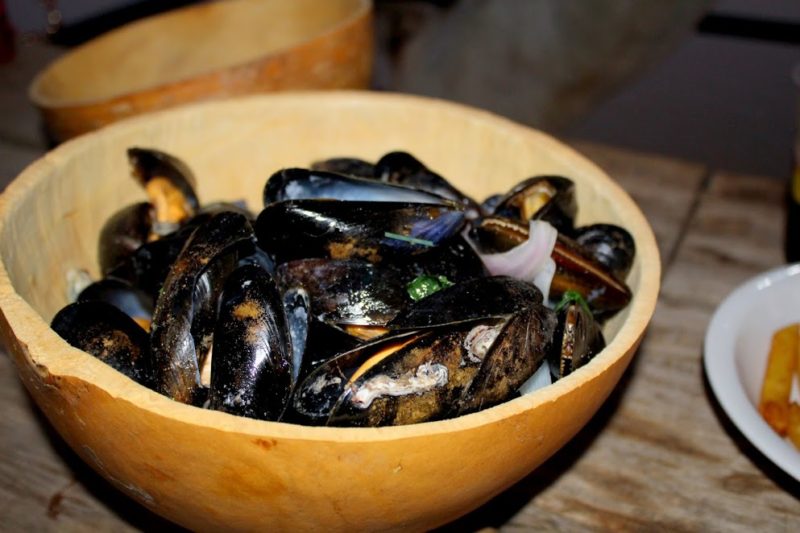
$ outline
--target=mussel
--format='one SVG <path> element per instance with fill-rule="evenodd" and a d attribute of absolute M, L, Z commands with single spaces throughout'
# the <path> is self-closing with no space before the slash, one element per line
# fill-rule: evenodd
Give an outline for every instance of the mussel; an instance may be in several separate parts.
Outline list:
<path fill-rule="evenodd" d="M 480 278 L 451 286 L 411 305 L 389 325 L 395 333 L 374 340 L 342 354 L 317 368 L 297 387 L 292 406 L 300 416 L 310 422 L 334 425 L 390 425 L 414 423 L 464 414 L 508 399 L 544 360 L 546 344 L 555 326 L 553 312 L 543 306 L 541 294 L 530 284 L 509 278 Z M 464 306 L 466 301 L 477 305 Z"/>
<path fill-rule="evenodd" d="M 190 404 L 195 399 L 194 394 L 201 386 L 200 369 L 210 343 L 215 322 L 208 317 L 215 314 L 221 283 L 235 267 L 241 250 L 252 245 L 252 228 L 247 218 L 238 213 L 224 212 L 215 215 L 205 224 L 194 231 L 169 271 L 156 304 L 151 328 L 151 344 L 157 390 L 175 400 Z"/>
<path fill-rule="evenodd" d="M 213 337 L 213 356 L 211 364 L 211 380 L 208 402 L 209 408 L 258 419 L 279 420 L 286 406 L 296 378 L 291 341 L 279 290 L 268 272 L 255 265 L 245 265 L 234 270 L 226 280 L 220 301 L 220 306 Z"/>
<path fill-rule="evenodd" d="M 312 200 L 287 200 L 268 204 L 257 218 L 255 229 L 259 245 L 270 254 L 278 264 L 295 259 L 322 257 L 337 259 L 360 258 L 375 263 L 425 252 L 445 241 L 460 231 L 464 223 L 464 212 L 454 204 L 347 201 L 310 199 Z"/>
<path fill-rule="evenodd" d="M 100 301 L 87 301 L 73 303 L 61 309 L 52 320 L 51 328 L 71 345 L 89 353 L 136 381 L 148 387 L 152 387 L 152 362 L 150 357 L 149 340 L 148 334 L 130 317 L 111 304 Z"/>

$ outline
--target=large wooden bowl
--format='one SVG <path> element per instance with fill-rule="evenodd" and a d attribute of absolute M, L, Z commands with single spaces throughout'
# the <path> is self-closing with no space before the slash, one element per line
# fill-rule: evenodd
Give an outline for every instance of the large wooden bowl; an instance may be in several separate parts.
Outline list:
<path fill-rule="evenodd" d="M 152 510 L 187 527 L 200 530 L 300 530 L 423 529 L 442 524 L 477 507 L 533 470 L 577 433 L 608 396 L 631 359 L 655 308 L 661 267 L 653 234 L 641 212 L 620 187 L 589 161 L 548 136 L 490 114 L 451 103 L 409 96 L 352 92 L 323 92 L 270 95 L 188 106 L 125 121 L 65 143 L 29 167 L 8 188 L 0 201 L 0 328 L 26 387 L 58 432 L 82 458 L 126 494 Z M 129 174 L 125 150 L 132 145 L 156 147 L 178 155 L 196 171 L 203 201 L 244 198 L 258 210 L 264 181 L 276 168 L 309 164 L 314 159 L 349 154 L 374 160 L 389 150 L 407 149 L 477 198 L 506 189 L 521 179 L 538 173 L 567 175 L 576 181 L 581 223 L 603 221 L 625 225 L 635 238 L 639 253 L 628 280 L 634 294 L 631 305 L 606 326 L 608 347 L 587 365 L 554 385 L 495 407 L 455 419 L 400 427 L 374 428 L 307 427 L 246 419 L 176 403 L 139 385 L 93 357 L 68 345 L 47 326 L 56 311 L 66 303 L 65 272 L 72 268 L 96 268 L 96 240 L 103 221 L 116 209 L 145 197 Z"/>
<path fill-rule="evenodd" d="M 29 97 L 41 112 L 48 130 L 55 140 L 62 141 L 129 116 L 191 102 L 247 94 L 292 89 L 366 89 L 370 82 L 373 53 L 372 0 L 228 0 L 199 4 L 144 19 L 98 37 L 53 62 L 34 79 L 29 89 Z"/>

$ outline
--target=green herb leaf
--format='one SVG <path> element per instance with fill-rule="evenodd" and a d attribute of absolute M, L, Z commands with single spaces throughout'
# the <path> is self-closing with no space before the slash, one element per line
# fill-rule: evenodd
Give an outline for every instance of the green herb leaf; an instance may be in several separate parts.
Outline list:
<path fill-rule="evenodd" d="M 555 309 L 556 312 L 560 312 L 564 308 L 572 303 L 576 303 L 582 306 L 587 313 L 591 313 L 588 303 L 580 292 L 573 290 L 566 290 L 563 295 L 562 298 L 556 306 Z"/>
<path fill-rule="evenodd" d="M 407 291 L 412 300 L 418 301 L 440 290 L 448 287 L 454 285 L 446 276 L 440 275 L 436 276 L 424 275 L 420 275 L 410 282 L 407 286 Z"/>

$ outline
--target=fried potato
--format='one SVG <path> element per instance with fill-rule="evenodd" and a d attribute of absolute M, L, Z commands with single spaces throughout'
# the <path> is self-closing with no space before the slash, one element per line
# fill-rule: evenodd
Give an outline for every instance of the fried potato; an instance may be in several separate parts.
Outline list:
<path fill-rule="evenodd" d="M 786 436 L 789 424 L 790 403 L 789 401 L 793 378 L 797 370 L 800 346 L 800 323 L 794 323 L 775 332 L 773 336 L 764 379 L 760 396 L 759 411 L 770 426 L 782 436 Z"/>
<path fill-rule="evenodd" d="M 793 402 L 789 406 L 788 422 L 787 435 L 796 448 L 800 449 L 800 404 Z"/>

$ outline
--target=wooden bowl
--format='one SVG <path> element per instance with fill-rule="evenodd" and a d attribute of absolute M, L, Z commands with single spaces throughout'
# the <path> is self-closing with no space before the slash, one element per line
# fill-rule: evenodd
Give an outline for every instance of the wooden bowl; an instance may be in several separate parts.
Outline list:
<path fill-rule="evenodd" d="M 485 112 L 442 101 L 399 95 L 349 91 L 266 95 L 183 107 L 125 121 L 65 143 L 29 167 L 7 189 L 0 201 L 0 328 L 25 385 L 58 432 L 85 461 L 121 490 L 155 512 L 195 530 L 310 529 L 330 530 L 423 529 L 443 524 L 481 505 L 533 470 L 576 434 L 611 392 L 635 352 L 653 312 L 659 287 L 660 263 L 652 229 L 628 195 L 595 165 L 550 137 Z M 47 326 L 56 311 L 66 303 L 65 272 L 72 268 L 89 268 L 96 274 L 96 241 L 101 225 L 114 210 L 145 197 L 130 175 L 125 150 L 131 146 L 157 147 L 179 156 L 196 171 L 202 201 L 244 199 L 257 210 L 265 180 L 276 168 L 305 165 L 319 158 L 348 155 L 374 160 L 389 150 L 406 149 L 480 199 L 533 174 L 563 174 L 576 181 L 580 223 L 603 221 L 625 225 L 635 238 L 638 254 L 628 280 L 634 295 L 631 304 L 605 327 L 609 346 L 590 363 L 551 386 L 483 411 L 454 419 L 399 427 L 371 428 L 307 427 L 247 419 L 177 403 L 141 386 L 91 356 L 68 345 Z"/>
<path fill-rule="evenodd" d="M 40 111 L 50 134 L 56 141 L 62 141 L 129 116 L 191 102 L 239 95 L 291 89 L 366 89 L 370 82 L 373 53 L 371 0 L 229 0 L 199 4 L 141 20 L 100 36 L 58 59 L 36 76 L 29 89 L 29 97 Z"/>

